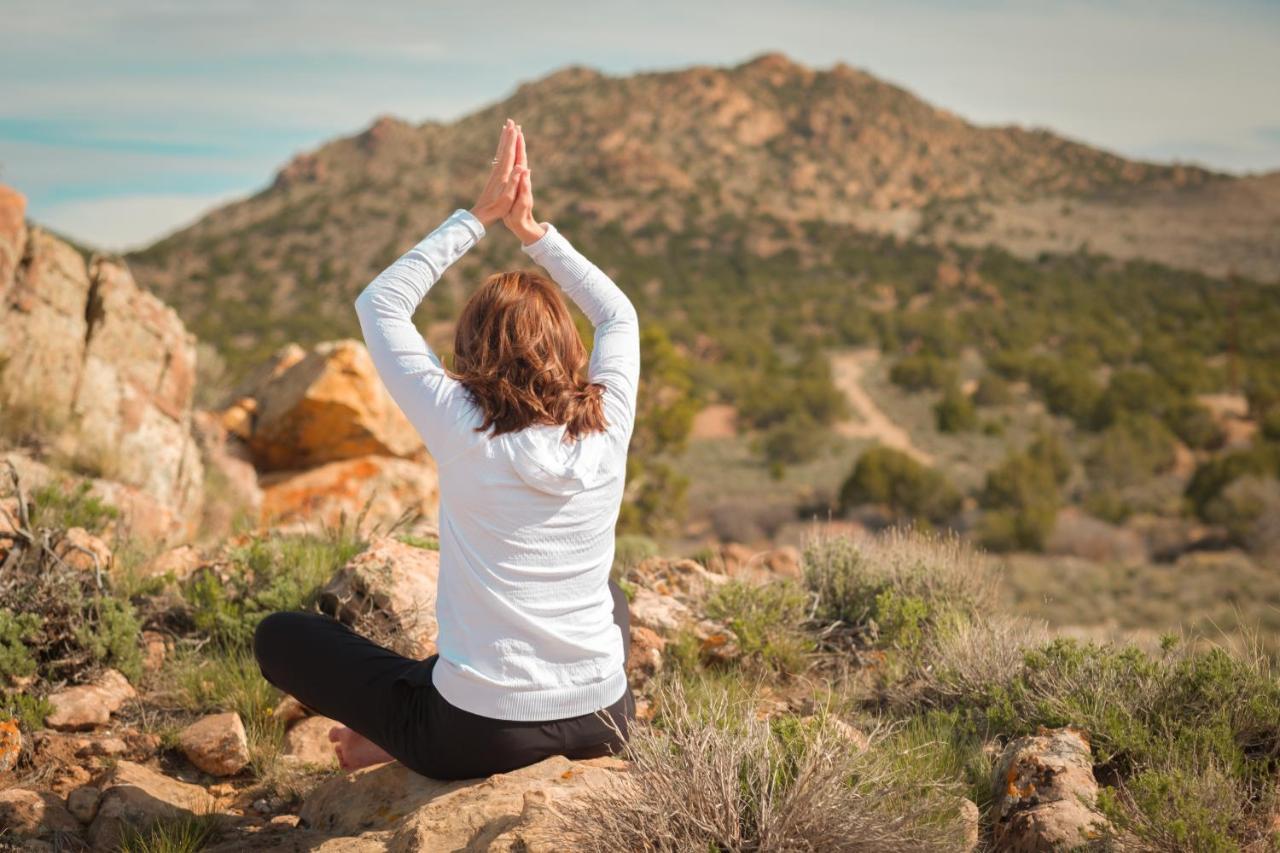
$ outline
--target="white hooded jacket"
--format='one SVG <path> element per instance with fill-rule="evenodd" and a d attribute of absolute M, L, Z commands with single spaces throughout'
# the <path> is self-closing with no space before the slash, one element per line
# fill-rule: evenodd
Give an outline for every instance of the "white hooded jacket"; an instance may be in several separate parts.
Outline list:
<path fill-rule="evenodd" d="M 508 720 L 553 720 L 592 712 L 616 701 L 628 687 L 623 667 L 623 639 L 612 617 L 613 603 L 607 584 L 614 548 L 614 530 L 625 485 L 626 453 L 634 424 L 639 368 L 638 320 L 631 302 L 610 278 L 584 257 L 548 222 L 545 235 L 522 250 L 542 265 L 595 326 L 587 378 L 602 385 L 606 430 L 565 442 L 565 427 L 540 425 L 494 437 L 476 430 L 483 418 L 465 388 L 448 374 L 411 321 L 413 312 L 442 273 L 485 234 L 483 223 L 461 208 L 369 284 L 354 302 L 364 337 L 380 377 L 437 462 L 440 479 L 440 571 L 437 602 L 439 660 L 433 670 L 433 683 L 448 702 L 471 713 Z"/>

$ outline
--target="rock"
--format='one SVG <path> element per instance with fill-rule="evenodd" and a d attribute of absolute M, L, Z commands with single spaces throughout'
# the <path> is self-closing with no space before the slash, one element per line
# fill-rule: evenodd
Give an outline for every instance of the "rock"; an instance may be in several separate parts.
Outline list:
<path fill-rule="evenodd" d="M 679 629 L 681 625 L 692 620 L 692 613 L 686 605 L 669 595 L 661 595 L 643 587 L 636 587 L 629 603 L 631 624 L 650 629 L 660 635 L 668 635 Z"/>
<path fill-rule="evenodd" d="M 835 732 L 859 752 L 866 752 L 870 747 L 870 738 L 864 731 L 839 718 L 832 718 L 829 722 Z"/>
<path fill-rule="evenodd" d="M 729 627 L 718 621 L 703 619 L 694 625 L 694 634 L 700 642 L 699 653 L 704 661 L 714 664 L 733 662 L 741 656 L 741 647 L 737 636 Z"/>
<path fill-rule="evenodd" d="M 713 548 L 706 567 L 708 571 L 757 583 L 762 583 L 781 578 L 801 578 L 800 554 L 799 549 L 791 545 L 758 551 L 738 543 L 725 543 L 717 548 Z"/>
<path fill-rule="evenodd" d="M 632 624 L 630 628 L 631 647 L 626 666 L 627 675 L 634 686 L 642 684 L 661 672 L 666 641 L 653 630 L 642 625 Z"/>
<path fill-rule="evenodd" d="M 140 764 L 121 760 L 109 769 L 96 784 L 103 791 L 96 814 L 88 830 L 88 838 L 96 850 L 114 849 L 123 825 L 143 825 L 152 820 L 187 815 L 212 813 L 215 805 L 211 797 L 200 787 L 169 778 Z"/>
<path fill-rule="evenodd" d="M 191 425 L 196 369 L 196 338 L 185 327 L 175 311 L 149 292 L 138 287 L 125 265 L 115 260 L 95 256 L 89 271 L 92 284 L 88 307 L 90 322 L 82 372 L 74 406 L 77 419 L 92 426 L 91 434 L 111 455 L 114 479 L 137 486 L 172 508 L 194 528 L 203 498 L 203 468 Z"/>
<path fill-rule="evenodd" d="M 433 654 L 438 628 L 435 618 L 436 593 L 439 568 L 439 552 L 409 545 L 389 536 L 379 536 L 335 574 L 319 595 L 319 606 L 325 612 L 354 627 L 358 632 L 404 655 L 421 659 Z"/>
<path fill-rule="evenodd" d="M 223 418 L 211 411 L 195 410 L 192 417 L 193 431 L 199 446 L 208 482 L 202 516 L 202 528 L 222 535 L 233 532 L 241 518 L 256 520 L 261 516 L 264 497 L 249 450 L 244 440 L 228 430 Z"/>
<path fill-rule="evenodd" d="M 338 763 L 333 743 L 329 739 L 329 731 L 334 727 L 342 724 L 320 715 L 303 719 L 287 730 L 284 738 L 283 755 L 290 760 L 305 764 L 337 767 Z"/>
<path fill-rule="evenodd" d="M 26 200 L 22 194 L 10 187 L 0 185 L 0 301 L 4 301 L 9 284 L 14 278 L 15 271 L 22 257 L 27 237 L 25 218 Z"/>
<path fill-rule="evenodd" d="M 22 734 L 16 719 L 0 721 L 0 773 L 8 772 L 15 767 L 21 754 L 23 743 Z"/>
<path fill-rule="evenodd" d="M 89 824 L 96 815 L 100 798 L 102 793 L 99 788 L 90 785 L 86 785 L 75 789 L 68 794 L 66 802 L 68 811 L 83 824 Z"/>
<path fill-rule="evenodd" d="M 53 693 L 47 698 L 54 709 L 46 718 L 46 724 L 52 728 L 64 731 L 82 730 L 105 724 L 110 720 L 110 715 L 121 708 L 126 701 L 136 697 L 136 692 L 123 675 L 114 669 L 107 669 L 93 683 L 71 687 Z"/>
<path fill-rule="evenodd" d="M 79 831 L 80 825 L 56 795 L 17 788 L 0 789 L 0 838 L 8 833 L 18 837 Z"/>
<path fill-rule="evenodd" d="M 227 712 L 208 715 L 186 727 L 179 733 L 179 744 L 182 751 L 191 763 L 202 771 L 217 776 L 234 775 L 247 766 L 250 760 L 246 731 L 238 713 Z"/>
<path fill-rule="evenodd" d="M 671 560 L 660 557 L 651 557 L 644 560 L 628 571 L 627 579 L 632 582 L 662 595 L 672 595 L 687 605 L 695 606 L 701 602 L 709 592 L 729 580 L 728 576 L 707 570 L 703 565 L 691 559 Z"/>
<path fill-rule="evenodd" d="M 113 556 L 110 548 L 98 537 L 81 527 L 72 527 L 67 529 L 54 546 L 54 552 L 63 562 L 80 571 L 99 572 L 104 578 L 112 566 Z"/>
<path fill-rule="evenodd" d="M 350 835 L 394 831 L 387 848 L 394 851 L 439 850 L 556 850 L 550 807 L 576 793 L 611 784 L 629 765 L 613 757 L 574 762 L 562 756 L 553 756 L 535 764 L 481 780 L 439 781 L 419 776 L 396 762 L 342 776 L 323 784 L 305 799 L 300 815 L 302 825 L 333 835 Z"/>
<path fill-rule="evenodd" d="M 980 838 L 981 815 L 978 806 L 972 801 L 966 798 L 960 798 L 959 809 L 960 824 L 963 830 L 963 841 L 961 849 L 967 852 L 978 849 Z"/>
<path fill-rule="evenodd" d="M 260 479 L 263 492 L 261 521 L 274 529 L 306 531 L 321 525 L 336 526 L 344 517 L 354 521 L 368 507 L 359 532 L 365 536 L 376 526 L 385 528 L 406 513 L 418 514 L 427 520 L 437 518 L 439 497 L 438 474 L 433 461 L 415 461 L 380 455 L 371 455 L 323 464 L 305 471 L 281 471 L 264 474 Z"/>
<path fill-rule="evenodd" d="M 136 285 L 126 267 L 116 260 L 95 256 L 87 266 L 79 251 L 40 228 L 14 228 L 12 193 L 0 191 L 0 385 L 6 401 L 6 415 L 14 410 L 44 445 L 79 469 L 93 468 L 99 476 L 142 491 L 178 518 L 184 530 L 193 521 L 202 497 L 203 471 L 190 427 L 195 371 L 195 340 L 172 310 Z M 135 535 L 146 536 L 147 526 L 134 528 Z"/>
<path fill-rule="evenodd" d="M 386 390 L 363 343 L 350 339 L 320 343 L 294 364 L 275 370 L 259 387 L 245 390 L 258 402 L 248 443 L 258 471 L 307 469 L 321 464 L 371 455 L 421 458 L 422 441 Z"/>
<path fill-rule="evenodd" d="M 181 581 L 186 579 L 206 562 L 198 548 L 189 544 L 185 544 L 161 552 L 139 567 L 138 574 L 144 578 L 157 578 L 172 574 L 175 580 Z"/>
<path fill-rule="evenodd" d="M 281 722 L 286 728 L 294 723 L 307 717 L 308 709 L 294 697 L 285 694 L 272 713 L 273 718 Z"/>
<path fill-rule="evenodd" d="M 168 653 L 168 644 L 165 636 L 159 632 L 151 630 L 142 631 L 142 639 L 144 650 L 144 668 L 153 672 L 162 668 Z"/>
<path fill-rule="evenodd" d="M 1083 732 L 1069 727 L 1017 739 L 1006 746 L 996 764 L 992 780 L 993 802 L 993 839 L 997 849 L 1013 851 L 1047 851 L 1073 848 L 1102 837 L 1107 829 L 1107 820 L 1096 808 L 1098 787 L 1092 771 L 1091 750 Z"/>

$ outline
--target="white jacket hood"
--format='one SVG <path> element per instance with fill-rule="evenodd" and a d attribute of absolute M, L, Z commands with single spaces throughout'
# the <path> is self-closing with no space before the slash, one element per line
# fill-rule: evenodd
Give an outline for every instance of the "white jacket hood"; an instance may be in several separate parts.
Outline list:
<path fill-rule="evenodd" d="M 564 442 L 566 425 L 535 425 L 522 430 L 501 435 L 515 470 L 527 484 L 546 493 L 568 496 L 596 486 L 613 476 L 609 463 L 609 440 L 605 433 L 592 433 L 578 440 Z"/>

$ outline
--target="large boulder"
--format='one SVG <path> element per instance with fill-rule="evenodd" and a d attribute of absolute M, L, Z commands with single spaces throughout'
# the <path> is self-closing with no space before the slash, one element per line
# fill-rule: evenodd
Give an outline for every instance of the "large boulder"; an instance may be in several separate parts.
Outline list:
<path fill-rule="evenodd" d="M 270 472 L 260 477 L 263 493 L 261 521 L 273 530 L 313 529 L 319 526 L 337 526 L 344 515 L 350 523 L 365 511 L 359 534 L 366 535 L 377 527 L 384 529 L 407 513 L 422 521 L 414 529 L 434 529 L 433 520 L 437 517 L 439 493 L 437 470 L 432 460 L 417 461 L 380 455 L 370 455 L 352 459 L 330 462 L 305 471 Z"/>
<path fill-rule="evenodd" d="M 307 797 L 299 815 L 304 826 L 338 837 L 388 833 L 388 851 L 448 850 L 461 851 L 557 851 L 555 805 L 587 790 L 611 784 L 629 769 L 627 763 L 611 757 L 577 761 L 554 755 L 536 764 L 479 780 L 441 781 L 423 777 L 395 762 L 345 775 L 325 783 Z"/>
<path fill-rule="evenodd" d="M 46 447 L 78 469 L 92 470 L 104 479 L 142 491 L 181 520 L 182 533 L 193 532 L 202 498 L 203 469 L 191 428 L 195 367 L 195 340 L 174 311 L 137 285 L 120 261 L 96 255 L 87 263 L 77 249 L 37 227 L 28 230 L 18 222 L 23 209 L 13 192 L 0 187 L 0 406 Z M 146 527 L 132 531 L 146 536 Z"/>
<path fill-rule="evenodd" d="M 1107 820 L 1097 809 L 1098 786 L 1092 771 L 1091 749 L 1084 733 L 1074 728 L 1063 728 L 1013 740 L 1007 745 L 996 763 L 992 781 L 993 805 L 993 839 L 997 848 L 1018 853 L 1035 853 L 1073 849 L 1101 838 L 1108 830 Z"/>
<path fill-rule="evenodd" d="M 203 498 L 203 465 L 191 427 L 196 365 L 196 341 L 173 309 L 136 285 L 124 264 L 96 257 L 90 267 L 89 329 L 74 407 L 77 422 L 92 426 L 79 434 L 78 441 L 96 441 L 111 457 L 112 479 L 135 485 L 173 507 L 181 517 L 196 520 Z"/>
<path fill-rule="evenodd" d="M 279 354 L 257 378 L 259 385 L 237 388 L 239 396 L 232 406 L 252 410 L 246 438 L 259 471 L 307 469 L 324 463 L 375 454 L 389 456 L 423 458 L 422 440 L 387 392 L 363 343 L 348 339 L 320 343 L 295 362 L 296 350 Z M 251 404 L 244 403 L 246 397 L 255 401 Z"/>
<path fill-rule="evenodd" d="M 360 633 L 405 655 L 421 659 L 433 654 L 438 630 L 435 611 L 439 564 L 439 551 L 409 545 L 391 537 L 381 536 L 370 542 L 368 547 L 339 570 L 320 593 L 319 604 L 322 610 L 356 629 Z"/>

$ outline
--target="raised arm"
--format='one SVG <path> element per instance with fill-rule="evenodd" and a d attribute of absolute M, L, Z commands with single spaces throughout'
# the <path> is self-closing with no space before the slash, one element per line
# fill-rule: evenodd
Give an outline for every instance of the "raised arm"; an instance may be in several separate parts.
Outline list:
<path fill-rule="evenodd" d="M 396 260 L 363 289 L 354 303 L 365 342 L 375 367 L 386 388 L 438 461 L 450 454 L 458 436 L 468 400 L 460 383 L 446 374 L 442 365 L 412 321 L 413 313 L 442 273 L 487 233 L 484 224 L 469 211 L 460 207 L 410 250 Z"/>
<path fill-rule="evenodd" d="M 611 428 L 619 428 L 628 439 L 634 426 L 640 365 L 639 327 L 637 314 L 630 300 L 611 278 L 585 257 L 548 221 L 539 225 L 546 231 L 531 243 L 522 245 L 522 250 L 547 270 L 560 287 L 579 307 L 594 326 L 594 344 L 588 368 L 588 380 L 604 385 L 605 415 Z"/>

